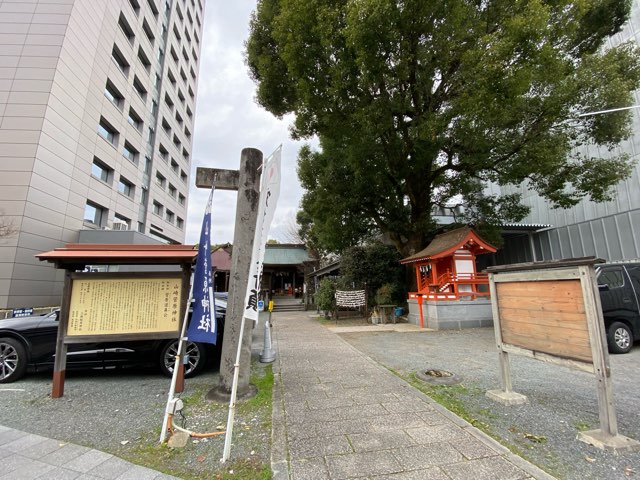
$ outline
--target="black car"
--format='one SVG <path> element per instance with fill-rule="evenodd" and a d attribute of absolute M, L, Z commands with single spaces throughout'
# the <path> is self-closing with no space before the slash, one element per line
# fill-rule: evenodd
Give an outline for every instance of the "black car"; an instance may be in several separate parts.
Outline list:
<path fill-rule="evenodd" d="M 597 267 L 597 279 L 606 331 L 608 345 L 610 353 L 626 353 L 630 351 L 635 340 L 640 339 L 640 262 L 626 262 L 628 263 L 607 264 Z"/>
<path fill-rule="evenodd" d="M 15 381 L 23 377 L 27 370 L 39 371 L 52 369 L 54 362 L 58 324 L 59 311 L 44 315 L 0 320 L 0 383 L 7 383 Z M 171 376 L 174 366 L 178 343 L 177 339 L 155 340 L 107 342 L 87 344 L 68 344 L 67 369 L 90 368 L 98 368 L 139 365 L 157 365 L 163 374 Z M 185 376 L 189 377 L 199 374 L 209 363 L 219 362 L 226 309 L 226 301 L 216 298 L 216 312 L 218 332 L 218 340 L 216 345 L 187 342 L 186 353 L 189 362 L 185 365 Z"/>

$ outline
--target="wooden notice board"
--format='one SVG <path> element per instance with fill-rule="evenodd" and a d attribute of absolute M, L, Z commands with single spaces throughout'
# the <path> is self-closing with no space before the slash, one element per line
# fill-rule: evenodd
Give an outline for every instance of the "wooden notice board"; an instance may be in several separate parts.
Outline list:
<path fill-rule="evenodd" d="M 179 274 L 174 276 L 165 274 L 153 277 L 129 276 L 107 277 L 89 273 L 86 277 L 78 276 L 72 282 L 68 324 L 66 334 L 69 337 L 104 335 L 131 335 L 149 333 L 172 333 L 178 335 L 181 317 L 182 278 Z"/>
<path fill-rule="evenodd" d="M 611 376 L 604 324 L 594 265 L 603 261 L 592 257 L 501 266 L 488 268 L 496 342 L 500 363 L 501 390 L 489 390 L 486 396 L 506 405 L 515 405 L 527 402 L 526 396 L 513 391 L 509 358 L 509 354 L 523 355 L 547 362 L 585 370 L 595 375 L 599 407 L 600 429 L 579 433 L 578 439 L 604 449 L 640 449 L 640 443 L 618 434 L 613 397 Z"/>
<path fill-rule="evenodd" d="M 503 343 L 559 357 L 592 363 L 592 353 L 589 341 L 589 333 L 581 284 L 579 279 L 569 280 L 525 281 L 496 284 L 497 302 Z"/>

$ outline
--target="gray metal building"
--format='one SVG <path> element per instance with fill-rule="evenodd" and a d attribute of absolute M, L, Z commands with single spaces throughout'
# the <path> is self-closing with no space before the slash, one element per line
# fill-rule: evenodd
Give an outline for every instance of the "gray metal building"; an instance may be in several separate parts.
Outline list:
<path fill-rule="evenodd" d="M 640 258 L 640 163 L 635 168 L 630 178 L 617 186 L 614 201 L 598 204 L 586 199 L 571 209 L 552 209 L 549 203 L 533 192 L 524 184 L 514 189 L 504 188 L 503 191 L 511 192 L 515 191 L 522 194 L 525 204 L 531 207 L 531 212 L 522 222 L 530 228 L 525 227 L 523 232 L 510 231 L 505 247 L 499 256 L 499 263 L 514 263 L 519 261 L 544 260 L 594 255 L 610 261 Z M 640 38 L 640 2 L 633 0 L 631 19 L 623 31 L 611 40 L 612 45 L 631 40 L 637 42 Z M 634 136 L 618 147 L 640 161 L 640 109 L 633 109 L 633 126 Z M 640 105 L 640 92 L 635 92 L 635 105 Z M 603 152 L 592 152 L 599 155 Z"/>
<path fill-rule="evenodd" d="M 193 131 L 205 0 L 1 0 L 0 9 L 0 207 L 3 220 L 15 226 L 16 234 L 0 239 L 0 308 L 58 305 L 62 286 L 62 273 L 35 259 L 33 255 L 77 240 L 82 229 L 134 230 L 167 243 L 183 243 L 185 235 Z"/>

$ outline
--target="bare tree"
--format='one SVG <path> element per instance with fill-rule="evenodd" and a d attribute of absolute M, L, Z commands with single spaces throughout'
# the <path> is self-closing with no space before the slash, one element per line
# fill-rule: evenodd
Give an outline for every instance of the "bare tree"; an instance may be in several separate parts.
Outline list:
<path fill-rule="evenodd" d="M 283 229 L 284 230 L 282 234 L 285 243 L 296 244 L 304 244 L 305 242 L 301 237 L 299 232 L 300 226 L 296 220 L 296 216 L 297 215 L 293 214 L 288 217 L 286 225 Z"/>
<path fill-rule="evenodd" d="M 13 236 L 17 233 L 17 229 L 13 220 L 8 218 L 5 214 L 3 210 L 0 210 L 0 238 L 4 238 Z"/>

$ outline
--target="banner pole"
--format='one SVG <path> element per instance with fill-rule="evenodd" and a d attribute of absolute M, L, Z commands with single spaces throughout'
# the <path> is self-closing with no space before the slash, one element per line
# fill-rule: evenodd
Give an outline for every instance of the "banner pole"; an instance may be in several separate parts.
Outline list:
<path fill-rule="evenodd" d="M 188 315 L 193 296 L 193 281 L 192 279 L 189 296 L 183 319 L 182 327 L 178 345 L 178 350 L 176 356 L 170 389 L 168 395 L 168 399 L 163 420 L 160 438 L 160 443 L 164 443 L 166 439 L 167 433 L 169 416 L 173 413 L 170 410 L 175 392 L 179 367 L 182 360 L 182 352 L 185 341 L 186 330 L 188 321 Z"/>
<path fill-rule="evenodd" d="M 234 373 L 229 407 L 229 411 L 225 436 L 223 455 L 221 462 L 224 463 L 229 459 L 233 429 L 238 380 L 239 380 L 239 371 L 243 334 L 245 326 L 245 318 L 243 314 L 241 321 L 236 359 L 234 366 Z"/>

